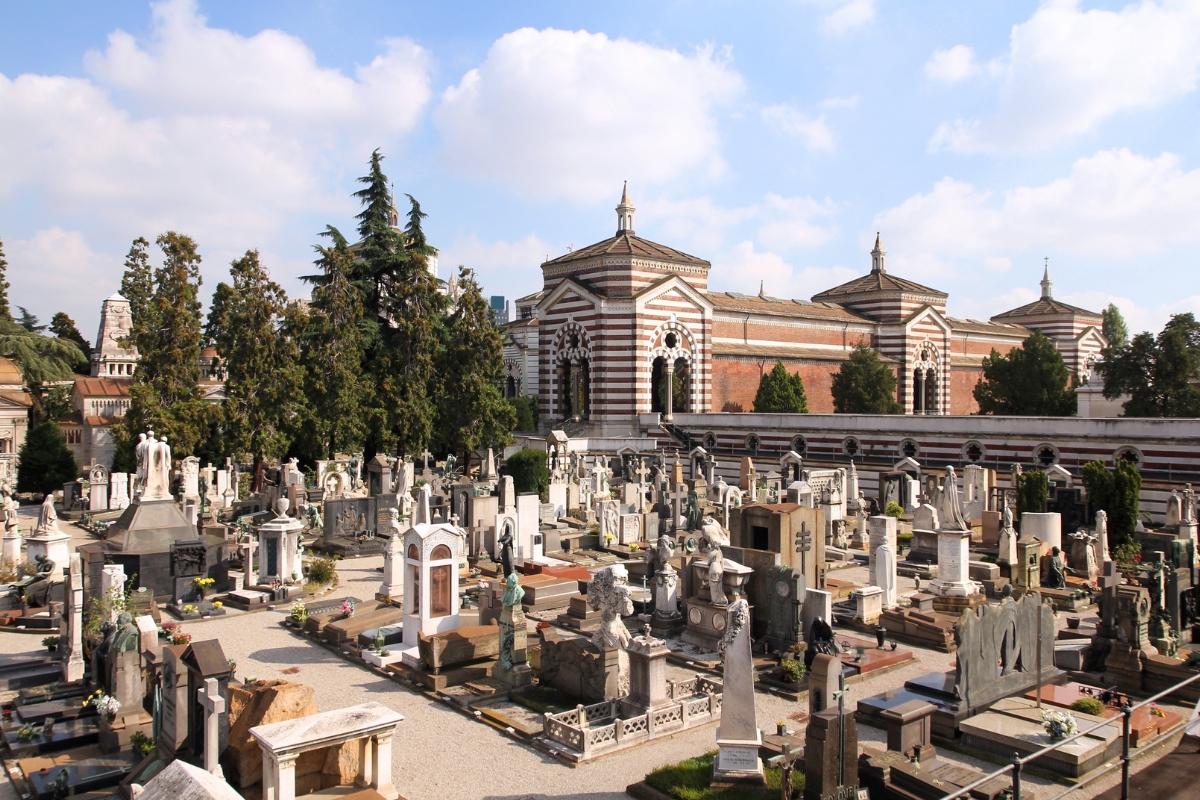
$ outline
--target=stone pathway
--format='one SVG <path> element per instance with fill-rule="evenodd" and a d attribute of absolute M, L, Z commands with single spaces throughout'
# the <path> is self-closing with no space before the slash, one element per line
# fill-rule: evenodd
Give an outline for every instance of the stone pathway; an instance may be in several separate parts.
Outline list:
<path fill-rule="evenodd" d="M 281 678 L 313 686 L 315 701 L 323 711 L 374 700 L 405 715 L 394 739 L 394 781 L 401 794 L 409 800 L 524 800 L 530 798 L 583 798 L 590 800 L 616 800 L 627 797 L 623 790 L 652 769 L 715 749 L 715 727 L 702 728 L 574 768 L 564 765 L 484 725 L 301 640 L 279 625 L 287 612 L 286 604 L 274 610 L 182 624 L 196 640 L 218 638 L 227 656 L 238 661 L 238 677 Z M 850 708 L 857 699 L 898 685 L 908 678 L 953 667 L 953 655 L 912 648 L 918 658 L 903 667 L 852 686 L 846 702 Z M 330 597 L 349 596 L 371 598 L 381 579 L 381 556 L 339 561 L 340 586 Z M 776 721 L 807 710 L 806 694 L 798 704 L 758 692 L 755 697 L 759 728 L 773 731 Z M 0 655 L 40 650 L 40 637 L 0 631 Z M 990 771 L 995 765 L 941 749 L 942 757 Z M 1120 780 L 1117 776 L 1069 796 L 1069 800 L 1092 797 Z M 859 741 L 883 746 L 883 731 L 859 725 Z M 10 800 L 12 784 L 0 781 L 0 800 Z M 1024 785 L 1047 786 L 1049 782 L 1027 777 Z M 1058 792 L 1042 789 L 1038 792 L 1043 799 Z"/>

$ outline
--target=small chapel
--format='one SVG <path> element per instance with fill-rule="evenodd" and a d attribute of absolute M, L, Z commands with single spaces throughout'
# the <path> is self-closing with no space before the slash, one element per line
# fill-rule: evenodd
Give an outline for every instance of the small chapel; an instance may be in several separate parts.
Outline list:
<path fill-rule="evenodd" d="M 994 349 L 1005 354 L 1037 329 L 1055 342 L 1077 384 L 1085 383 L 1105 345 L 1100 314 L 1055 300 L 1047 265 L 1037 301 L 983 320 L 950 318 L 946 312 L 948 294 L 887 272 L 881 236 L 877 235 L 868 274 L 814 295 L 810 300 L 708 291 L 709 261 L 635 235 L 633 208 L 626 185 L 617 209 L 617 230 L 612 237 L 542 263 L 542 290 L 516 300 L 514 319 L 504 326 L 505 394 L 538 396 L 540 419 L 553 423 L 578 420 L 598 434 L 623 432 L 634 415 L 645 412 L 688 413 L 751 412 L 760 377 L 778 361 L 803 379 L 811 413 L 832 413 L 831 379 L 859 342 L 867 343 L 897 373 L 898 400 L 908 414 L 963 415 L 979 411 L 972 390 L 982 375 L 982 361 Z"/>

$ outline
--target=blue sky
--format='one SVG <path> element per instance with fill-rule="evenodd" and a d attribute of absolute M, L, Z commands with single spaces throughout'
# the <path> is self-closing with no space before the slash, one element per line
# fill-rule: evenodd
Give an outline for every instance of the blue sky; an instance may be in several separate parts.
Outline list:
<path fill-rule="evenodd" d="M 1200 240 L 1197 79 L 1200 74 L 1200 2 L 892 2 L 888 0 L 794 0 L 777 3 L 685 2 L 602 4 L 591 3 L 199 2 L 0 4 L 0 235 L 8 257 L 11 300 L 44 318 L 65 309 L 92 338 L 101 299 L 116 290 L 130 240 L 175 228 L 196 237 L 204 257 L 205 294 L 226 277 L 229 260 L 254 247 L 291 294 L 304 292 L 295 276 L 308 272 L 315 235 L 327 222 L 352 231 L 355 181 L 372 149 L 380 146 L 397 192 L 414 194 L 428 213 L 427 232 L 441 251 L 441 277 L 460 262 L 480 273 L 486 293 L 517 297 L 540 287 L 540 261 L 612 235 L 622 180 L 629 180 L 639 234 L 711 260 L 711 288 L 805 298 L 867 270 L 874 233 L 881 230 L 890 270 L 950 293 L 950 314 L 981 319 L 1036 297 L 1044 257 L 1049 257 L 1056 297 L 1097 310 L 1116 301 L 1134 329 L 1159 329 L 1170 313 L 1200 310 L 1195 253 Z"/>

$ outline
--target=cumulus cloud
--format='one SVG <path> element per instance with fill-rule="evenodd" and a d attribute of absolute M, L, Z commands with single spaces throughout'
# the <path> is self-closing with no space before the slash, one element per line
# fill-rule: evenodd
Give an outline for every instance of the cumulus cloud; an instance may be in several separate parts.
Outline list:
<path fill-rule="evenodd" d="M 927 77 L 933 80 L 948 82 L 957 82 L 981 73 L 981 69 L 976 60 L 975 53 L 973 49 L 964 45 L 957 45 L 946 50 L 937 50 L 925 65 L 924 70 Z"/>
<path fill-rule="evenodd" d="M 47 322 L 54 312 L 64 311 L 75 320 L 83 336 L 91 341 L 95 334 L 93 320 L 98 320 L 99 300 L 118 290 L 122 271 L 122 260 L 95 253 L 81 232 L 52 227 L 37 231 L 27 239 L 16 239 L 4 242 L 8 263 L 9 297 L 10 303 L 27 307 Z M 80 286 L 88 287 L 88 291 L 80 291 Z"/>
<path fill-rule="evenodd" d="M 1068 175 L 1039 186 L 1019 186 L 999 193 L 951 178 L 941 179 L 929 193 L 915 195 L 875 218 L 873 229 L 882 230 L 898 251 L 951 258 L 993 256 L 1036 249 L 1076 254 L 1129 257 L 1158 252 L 1175 243 L 1200 241 L 1200 219 L 1194 212 L 1200 201 L 1200 170 L 1184 171 L 1177 155 L 1166 153 L 1152 159 L 1120 148 L 1077 160 Z"/>
<path fill-rule="evenodd" d="M 801 140 L 809 150 L 832 150 L 834 146 L 833 134 L 826 123 L 824 114 L 814 119 L 790 104 L 777 104 L 764 108 L 761 113 L 764 121 L 784 132 Z"/>
<path fill-rule="evenodd" d="M 860 273 L 842 266 L 826 267 L 809 266 L 798 269 L 777 253 L 757 250 L 753 242 L 746 239 L 712 260 L 713 268 L 710 273 L 710 287 L 717 291 L 734 291 L 757 295 L 761 286 L 766 295 L 785 298 L 807 299 L 819 292 L 846 281 Z"/>
<path fill-rule="evenodd" d="M 1069 303 L 1098 311 L 1113 303 L 1119 308 L 1131 335 L 1144 331 L 1149 331 L 1156 334 L 1161 330 L 1172 315 L 1183 313 L 1200 314 L 1200 294 L 1151 305 L 1140 305 L 1130 298 L 1101 291 L 1087 291 L 1064 295 L 1063 299 Z"/>
<path fill-rule="evenodd" d="M 960 119 L 942 124 L 931 141 L 930 148 L 989 153 L 1039 151 L 1086 132 L 1118 113 L 1156 108 L 1195 90 L 1200 72 L 1200 5 L 1182 0 L 1147 0 L 1113 11 L 1098 9 L 1082 11 L 1077 0 L 1047 0 L 1028 21 L 1013 28 L 1008 55 L 999 64 L 1002 81 L 996 113 L 985 119 Z"/>
<path fill-rule="evenodd" d="M 723 170 L 715 108 L 739 96 L 743 85 L 727 54 L 706 47 L 689 55 L 625 39 L 612 39 L 599 32 L 522 29 L 507 34 L 493 43 L 484 62 L 445 91 L 433 118 L 443 135 L 442 162 L 459 175 L 502 183 L 537 199 L 597 200 L 610 197 L 624 178 L 641 185 L 665 182 L 692 170 L 717 174 Z"/>
<path fill-rule="evenodd" d="M 659 198 L 645 202 L 637 214 L 653 227 L 656 236 L 667 242 L 686 243 L 702 256 L 721 247 L 728 232 L 746 226 L 756 226 L 759 240 L 773 249 L 786 251 L 819 247 L 836 237 L 839 231 L 832 219 L 838 209 L 830 199 L 819 201 L 809 197 L 787 197 L 768 192 L 760 202 L 738 207 L 725 207 L 716 203 L 708 196 L 678 200 Z"/>
<path fill-rule="evenodd" d="M 353 203 L 338 186 L 340 171 L 329 166 L 350 157 L 359 163 L 378 141 L 393 141 L 413 127 L 430 94 L 423 51 L 411 42 L 390 40 L 386 51 L 351 77 L 317 65 L 314 54 L 299 40 L 273 30 L 248 37 L 209 27 L 189 0 L 155 4 L 151 31 L 144 42 L 120 30 L 111 35 L 107 49 L 85 57 L 90 79 L 28 74 L 0 79 L 0 199 L 19 190 L 59 211 L 96 217 L 119 229 L 151 235 L 173 225 L 189 231 L 204 245 L 239 252 L 250 246 L 268 247 L 266 240 L 298 211 L 350 212 Z"/>
<path fill-rule="evenodd" d="M 448 280 L 452 270 L 456 273 L 460 264 L 475 271 L 486 293 L 506 294 L 510 298 L 523 296 L 541 285 L 540 265 L 548 258 L 563 254 L 561 246 L 553 245 L 532 233 L 515 241 L 498 240 L 487 241 L 472 233 L 458 237 L 449 245 L 442 248 L 439 254 L 440 277 Z"/>
<path fill-rule="evenodd" d="M 875 18 L 875 0 L 849 0 L 845 2 L 840 2 L 836 8 L 826 15 L 822 22 L 821 27 L 824 32 L 835 34 L 841 34 L 870 22 Z"/>

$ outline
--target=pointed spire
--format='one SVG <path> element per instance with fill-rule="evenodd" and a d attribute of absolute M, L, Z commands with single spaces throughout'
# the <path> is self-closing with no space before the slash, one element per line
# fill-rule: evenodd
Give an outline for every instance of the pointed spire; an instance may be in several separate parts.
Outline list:
<path fill-rule="evenodd" d="M 394 184 L 390 184 L 390 192 L 391 206 L 388 213 L 389 221 L 389 227 L 395 230 L 400 230 L 399 220 L 400 216 L 396 204 L 394 188 Z"/>
<path fill-rule="evenodd" d="M 618 235 L 625 232 L 633 236 L 633 215 L 636 209 L 632 205 L 629 199 L 627 180 L 623 186 L 622 198 L 616 210 L 618 214 Z"/>
<path fill-rule="evenodd" d="M 874 248 L 871 252 L 872 260 L 872 272 L 885 273 L 885 260 L 886 252 L 882 249 L 881 242 L 881 237 L 878 231 Z"/>
<path fill-rule="evenodd" d="M 765 297 L 765 280 L 760 280 L 760 289 L 759 296 L 760 298 Z"/>
<path fill-rule="evenodd" d="M 1042 293 L 1042 298 L 1047 299 L 1052 299 L 1052 282 L 1049 276 L 1048 269 L 1048 256 L 1045 259 L 1044 275 L 1042 281 L 1040 282 Z"/>

